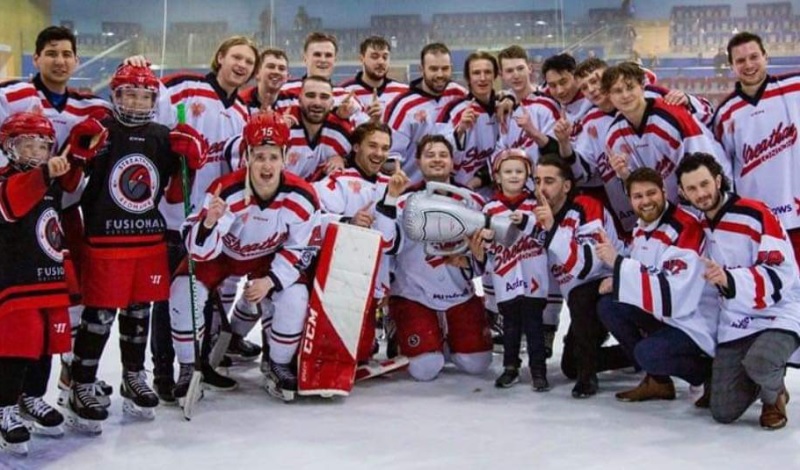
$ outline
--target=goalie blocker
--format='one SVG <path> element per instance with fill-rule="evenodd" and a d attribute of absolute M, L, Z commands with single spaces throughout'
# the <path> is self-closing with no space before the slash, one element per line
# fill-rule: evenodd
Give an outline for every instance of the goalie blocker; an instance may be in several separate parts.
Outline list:
<path fill-rule="evenodd" d="M 348 396 L 356 378 L 357 358 L 360 341 L 371 341 L 372 335 L 365 331 L 372 324 L 365 321 L 366 315 L 374 314 L 372 307 L 372 297 L 381 254 L 381 235 L 376 231 L 351 225 L 332 223 L 327 228 L 319 256 L 309 302 L 309 310 L 299 354 L 298 395 Z"/>

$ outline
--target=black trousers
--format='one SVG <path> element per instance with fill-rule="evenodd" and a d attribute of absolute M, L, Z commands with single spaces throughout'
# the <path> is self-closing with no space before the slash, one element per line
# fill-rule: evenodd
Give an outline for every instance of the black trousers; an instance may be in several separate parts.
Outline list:
<path fill-rule="evenodd" d="M 498 308 L 503 320 L 503 338 L 504 354 L 503 365 L 507 366 L 520 367 L 520 357 L 521 337 L 524 332 L 526 337 L 529 359 L 530 369 L 545 370 L 546 355 L 544 341 L 543 318 L 543 312 L 546 305 L 546 299 L 532 298 L 521 296 L 508 301 L 498 303 Z"/>

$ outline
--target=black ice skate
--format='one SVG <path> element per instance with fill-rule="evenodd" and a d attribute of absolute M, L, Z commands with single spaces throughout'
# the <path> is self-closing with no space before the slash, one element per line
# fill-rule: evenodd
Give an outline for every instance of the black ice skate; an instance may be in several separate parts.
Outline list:
<path fill-rule="evenodd" d="M 159 399 L 155 392 L 147 385 L 146 374 L 143 369 L 142 371 L 123 371 L 122 378 L 122 382 L 120 386 L 120 394 L 123 398 L 123 412 L 130 416 L 143 419 L 151 420 L 155 418 L 154 408 L 158 405 Z"/>
<path fill-rule="evenodd" d="M 177 401 L 174 392 L 176 385 L 175 380 L 170 376 L 155 376 L 153 380 L 153 388 L 160 401 L 160 404 L 165 405 L 177 405 Z"/>
<path fill-rule="evenodd" d="M 66 417 L 66 422 L 68 426 L 79 432 L 94 435 L 98 435 L 102 433 L 102 421 L 108 418 L 108 410 L 100 404 L 95 394 L 95 383 L 86 384 L 74 383 L 71 389 L 67 405 L 64 409 Z"/>
<path fill-rule="evenodd" d="M 191 385 L 194 369 L 194 365 L 189 363 L 190 364 L 180 364 L 179 375 L 178 379 L 173 390 L 173 394 L 180 407 L 185 407 L 185 401 Z M 198 387 L 198 391 L 199 395 L 198 400 L 203 396 L 202 387 Z"/>
<path fill-rule="evenodd" d="M 234 361 L 243 362 L 254 361 L 261 353 L 261 347 L 256 344 L 249 341 L 237 334 L 233 334 L 230 341 L 228 348 L 225 354 L 227 357 Z"/>
<path fill-rule="evenodd" d="M 30 434 L 19 415 L 17 404 L 0 408 L 0 449 L 11 454 L 21 456 L 26 456 L 28 452 L 28 446 L 27 444 L 30 439 Z"/>
<path fill-rule="evenodd" d="M 238 383 L 234 380 L 218 373 L 208 364 L 204 364 L 202 367 L 202 374 L 203 378 L 202 381 L 205 387 L 214 390 L 228 391 L 236 389 L 238 387 Z"/>
<path fill-rule="evenodd" d="M 297 378 L 291 364 L 280 364 L 270 360 L 269 365 L 269 372 L 266 379 L 266 390 L 273 396 L 286 402 L 294 400 L 297 389 Z"/>
<path fill-rule="evenodd" d="M 60 392 L 57 401 L 58 406 L 63 408 L 67 407 L 71 386 L 71 377 L 70 366 L 62 361 L 62 364 L 58 384 Z M 99 404 L 105 408 L 110 408 L 110 398 L 113 393 L 113 387 L 102 380 L 94 382 L 94 392 Z"/>
<path fill-rule="evenodd" d="M 45 436 L 56 437 L 61 437 L 64 433 L 63 426 L 64 418 L 62 414 L 43 400 L 41 397 L 32 397 L 23 394 L 20 398 L 18 403 L 19 407 L 19 415 L 28 430 L 32 433 Z"/>

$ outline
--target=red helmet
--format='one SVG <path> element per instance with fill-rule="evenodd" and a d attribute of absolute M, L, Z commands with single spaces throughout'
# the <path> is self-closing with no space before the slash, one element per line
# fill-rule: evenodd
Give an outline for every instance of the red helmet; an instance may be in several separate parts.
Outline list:
<path fill-rule="evenodd" d="M 288 144 L 290 133 L 288 127 L 278 113 L 272 112 L 254 114 L 244 127 L 243 136 L 245 143 L 250 147 L 256 147 L 268 144 L 283 147 Z"/>
<path fill-rule="evenodd" d="M 157 99 L 159 90 L 159 81 L 148 67 L 136 67 L 127 63 L 118 68 L 113 77 L 110 84 L 114 114 L 121 123 L 132 126 L 137 126 L 152 121 L 155 116 Z M 144 89 L 150 92 L 149 99 L 149 106 L 131 105 L 131 103 L 123 103 L 122 89 Z"/>
<path fill-rule="evenodd" d="M 49 158 L 55 149 L 56 133 L 52 123 L 43 115 L 30 112 L 22 112 L 9 116 L 0 127 L 0 147 L 8 156 L 11 160 L 20 164 L 31 167 L 38 166 Z M 18 145 L 22 138 L 31 138 L 40 140 L 48 144 L 50 148 L 49 154 L 44 157 L 37 157 L 29 155 L 20 155 Z"/>

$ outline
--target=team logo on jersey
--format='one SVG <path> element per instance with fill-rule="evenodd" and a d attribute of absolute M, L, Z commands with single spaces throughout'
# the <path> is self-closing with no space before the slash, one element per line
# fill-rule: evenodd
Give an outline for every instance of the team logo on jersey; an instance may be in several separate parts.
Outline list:
<path fill-rule="evenodd" d="M 143 213 L 155 207 L 154 196 L 157 192 L 159 185 L 159 175 L 152 161 L 141 154 L 131 154 L 118 161 L 112 169 L 109 181 L 109 191 L 114 202 L 121 208 L 132 213 Z"/>
<path fill-rule="evenodd" d="M 195 102 L 190 105 L 190 111 L 192 115 L 192 116 L 196 118 L 202 115 L 206 108 L 202 103 L 198 102 Z"/>
<path fill-rule="evenodd" d="M 362 186 L 360 181 L 359 181 L 352 180 L 348 182 L 348 186 L 352 192 L 356 193 L 360 193 Z"/>
<path fill-rule="evenodd" d="M 286 162 L 287 166 L 291 168 L 295 167 L 298 163 L 301 156 L 302 155 L 298 152 L 290 152 L 286 158 Z"/>
<path fill-rule="evenodd" d="M 593 126 L 589 126 L 587 130 L 588 134 L 594 139 L 597 139 L 598 137 L 598 132 L 596 126 L 592 125 Z"/>
<path fill-rule="evenodd" d="M 427 112 L 423 109 L 419 109 L 421 110 L 416 111 L 413 116 L 414 120 L 420 123 L 426 122 L 427 118 Z"/>
<path fill-rule="evenodd" d="M 58 219 L 58 215 L 54 208 L 47 208 L 40 216 L 36 224 L 36 230 L 37 240 L 43 252 L 47 254 L 53 260 L 59 262 L 63 261 L 63 237 L 61 228 Z"/>

